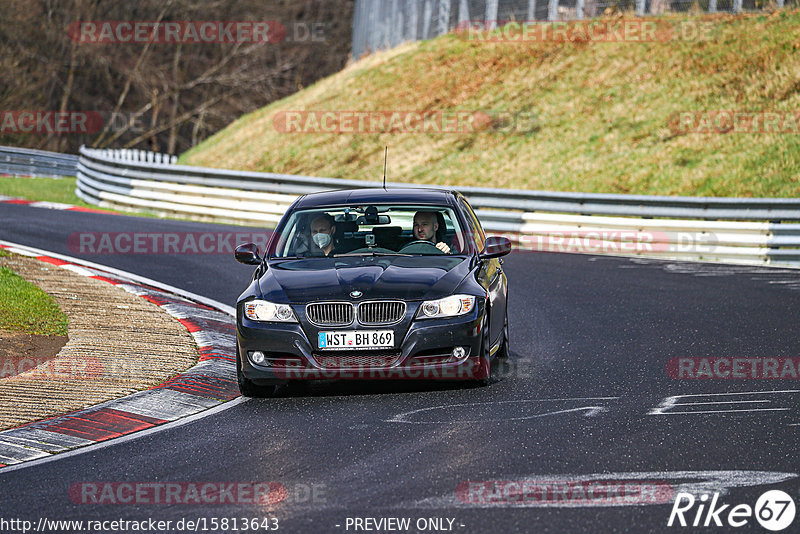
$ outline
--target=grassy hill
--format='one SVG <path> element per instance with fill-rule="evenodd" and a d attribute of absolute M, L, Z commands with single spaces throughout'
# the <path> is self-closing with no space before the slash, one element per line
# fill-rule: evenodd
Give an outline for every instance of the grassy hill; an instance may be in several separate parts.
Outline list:
<path fill-rule="evenodd" d="M 389 181 L 454 185 L 475 185 L 544 190 L 709 196 L 800 196 L 800 126 L 780 124 L 782 133 L 688 132 L 681 126 L 686 113 L 724 110 L 742 112 L 800 112 L 800 11 L 779 11 L 771 14 L 736 16 L 669 16 L 658 18 L 659 28 L 699 24 L 705 40 L 668 39 L 644 42 L 499 42 L 453 34 L 371 55 L 304 90 L 243 117 L 182 156 L 182 164 L 358 179 L 381 179 L 384 145 L 389 145 Z M 468 133 L 283 133 L 281 119 L 284 112 L 296 110 L 482 112 L 491 120 L 478 121 Z M 525 114 L 526 119 L 509 127 L 501 113 Z"/>

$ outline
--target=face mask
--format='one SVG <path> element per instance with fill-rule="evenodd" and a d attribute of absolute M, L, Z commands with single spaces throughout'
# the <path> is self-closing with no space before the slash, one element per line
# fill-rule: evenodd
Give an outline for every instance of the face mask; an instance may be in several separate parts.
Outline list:
<path fill-rule="evenodd" d="M 319 248 L 323 249 L 329 245 L 331 241 L 331 237 L 329 234 L 320 232 L 314 235 L 313 239 L 315 243 Z"/>

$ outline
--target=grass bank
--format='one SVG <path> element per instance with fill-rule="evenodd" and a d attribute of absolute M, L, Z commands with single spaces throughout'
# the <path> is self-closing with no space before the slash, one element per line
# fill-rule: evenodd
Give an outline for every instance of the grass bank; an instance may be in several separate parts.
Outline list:
<path fill-rule="evenodd" d="M 578 39 L 573 42 L 501 42 L 453 34 L 372 55 L 296 94 L 242 117 L 182 156 L 180 163 L 213 167 L 372 180 L 381 179 L 384 145 L 389 145 L 389 180 L 414 183 L 487 186 L 541 190 L 706 196 L 766 196 L 791 197 L 800 195 L 800 135 L 797 131 L 738 133 L 729 130 L 698 134 L 680 127 L 686 113 L 712 114 L 719 111 L 800 113 L 800 12 L 778 11 L 770 14 L 696 16 L 676 14 L 655 19 L 664 27 L 698 27 L 697 37 L 659 37 L 651 41 L 611 42 Z M 286 111 L 359 111 L 466 112 L 489 118 L 465 133 L 413 133 L 399 128 L 383 133 L 284 133 Z"/>

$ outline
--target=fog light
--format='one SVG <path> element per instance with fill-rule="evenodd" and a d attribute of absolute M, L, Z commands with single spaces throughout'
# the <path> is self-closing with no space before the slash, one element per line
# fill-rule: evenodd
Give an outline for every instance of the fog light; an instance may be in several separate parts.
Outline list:
<path fill-rule="evenodd" d="M 255 351 L 251 352 L 251 359 L 254 363 L 263 365 L 266 359 L 264 353 L 260 351 Z"/>
<path fill-rule="evenodd" d="M 455 347 L 452 352 L 452 355 L 454 359 L 459 360 L 463 358 L 466 353 L 465 349 L 464 348 L 459 346 L 460 347 Z"/>

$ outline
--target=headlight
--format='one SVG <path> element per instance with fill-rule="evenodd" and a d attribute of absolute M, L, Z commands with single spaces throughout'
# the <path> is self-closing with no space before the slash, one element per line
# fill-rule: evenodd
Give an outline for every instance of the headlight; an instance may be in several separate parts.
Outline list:
<path fill-rule="evenodd" d="M 254 321 L 291 322 L 298 322 L 290 306 L 285 304 L 276 304 L 268 301 L 255 299 L 244 304 L 244 313 L 247 318 Z"/>
<path fill-rule="evenodd" d="M 418 318 L 427 318 L 450 317 L 467 314 L 474 308 L 475 302 L 475 297 L 467 295 L 454 295 L 442 299 L 423 302 L 417 315 Z"/>

